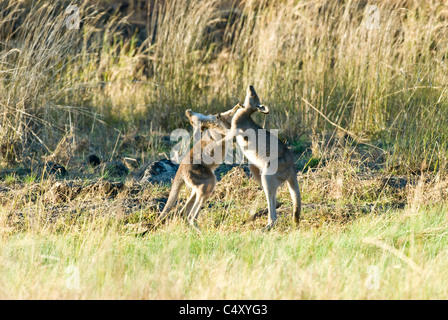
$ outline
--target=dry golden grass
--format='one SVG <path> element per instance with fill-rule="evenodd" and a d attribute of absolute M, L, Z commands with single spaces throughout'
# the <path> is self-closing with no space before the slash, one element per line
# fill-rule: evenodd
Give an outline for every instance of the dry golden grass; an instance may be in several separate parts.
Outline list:
<path fill-rule="evenodd" d="M 265 119 L 267 127 L 280 129 L 281 134 L 290 140 L 300 137 L 311 138 L 331 125 L 311 105 L 337 125 L 350 131 L 358 142 L 362 139 L 378 144 L 387 151 L 387 169 L 403 172 L 444 169 L 446 162 L 446 105 L 445 57 L 448 46 L 446 6 L 441 3 L 401 1 L 304 1 L 239 1 L 233 6 L 217 1 L 173 1 L 152 1 L 143 26 L 136 22 L 139 32 L 127 29 L 126 20 L 103 10 L 117 4 L 113 2 L 102 3 L 103 7 L 83 5 L 79 8 L 83 22 L 80 30 L 69 30 L 64 25 L 67 15 L 62 4 L 35 1 L 33 10 L 20 11 L 25 3 L 4 1 L 0 22 L 0 31 L 4 38 L 0 53 L 0 67 L 5 80 L 0 83 L 0 104 L 3 109 L 2 123 L 3 159 L 11 162 L 53 151 L 62 135 L 76 130 L 87 131 L 94 127 L 93 121 L 105 120 L 110 125 L 127 130 L 133 127 L 166 131 L 185 125 L 183 112 L 187 107 L 207 113 L 225 109 L 242 99 L 244 89 L 249 83 L 254 84 L 266 104 L 271 106 L 272 114 Z M 366 28 L 368 5 L 378 5 L 380 16 L 378 29 Z M 14 28 L 10 21 L 17 21 Z"/>

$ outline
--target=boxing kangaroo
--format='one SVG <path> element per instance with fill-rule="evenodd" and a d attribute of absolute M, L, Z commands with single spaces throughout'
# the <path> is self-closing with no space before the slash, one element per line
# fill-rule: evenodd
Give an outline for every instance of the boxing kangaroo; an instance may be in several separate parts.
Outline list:
<path fill-rule="evenodd" d="M 160 224 L 166 217 L 173 208 L 178 198 L 181 188 L 185 184 L 192 189 L 191 194 L 185 205 L 181 211 L 182 215 L 187 216 L 189 224 L 199 230 L 197 223 L 198 214 L 204 203 L 212 194 L 216 184 L 216 178 L 213 171 L 220 165 L 225 154 L 225 143 L 222 137 L 231 126 L 231 120 L 239 106 L 235 106 L 232 110 L 216 115 L 205 116 L 190 110 L 186 110 L 186 115 L 193 126 L 195 130 L 199 130 L 203 131 L 208 129 L 200 140 L 196 142 L 189 152 L 181 162 L 173 182 L 171 191 L 164 209 L 156 221 L 156 225 Z"/>
<path fill-rule="evenodd" d="M 265 114 L 269 113 L 269 109 L 260 103 L 260 100 L 253 86 L 248 86 L 245 101 L 243 106 L 237 104 L 238 109 L 233 116 L 231 124 L 231 132 L 224 138 L 228 140 L 235 136 L 238 144 L 249 161 L 249 168 L 256 181 L 263 188 L 267 201 L 269 215 L 268 218 L 268 224 L 263 230 L 270 230 L 275 224 L 277 219 L 276 206 L 276 195 L 278 187 L 286 181 L 293 201 L 293 219 L 296 224 L 299 223 L 301 207 L 301 199 L 293 155 L 286 145 L 270 132 L 262 128 L 254 122 L 251 116 L 255 112 L 259 112 Z"/>

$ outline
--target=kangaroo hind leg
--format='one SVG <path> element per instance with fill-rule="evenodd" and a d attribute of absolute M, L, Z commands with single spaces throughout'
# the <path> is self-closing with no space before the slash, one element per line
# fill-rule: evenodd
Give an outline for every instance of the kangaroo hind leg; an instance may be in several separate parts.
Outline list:
<path fill-rule="evenodd" d="M 180 212 L 180 215 L 185 218 L 187 218 L 189 215 L 195 202 L 196 198 L 196 193 L 194 189 L 193 189 L 189 198 L 184 206 Z"/>
<path fill-rule="evenodd" d="M 188 220 L 191 226 L 193 226 L 196 230 L 200 231 L 200 229 L 198 225 L 197 224 L 197 220 L 199 215 L 199 211 L 200 211 L 203 205 L 211 196 L 213 192 L 216 181 L 213 179 L 206 184 L 202 185 L 198 187 L 195 193 L 196 195 L 195 201 L 193 206 L 192 207 L 188 217 Z"/>
<path fill-rule="evenodd" d="M 270 175 L 262 175 L 261 178 L 263 189 L 266 196 L 269 214 L 268 219 L 268 225 L 262 230 L 268 231 L 275 226 L 277 220 L 276 205 L 276 195 L 279 184 L 276 180 L 274 176 Z"/>
<path fill-rule="evenodd" d="M 296 174 L 294 172 L 294 175 L 290 177 L 287 181 L 287 184 L 289 189 L 293 204 L 293 220 L 296 225 L 300 224 L 299 223 L 301 211 L 301 196 Z"/>

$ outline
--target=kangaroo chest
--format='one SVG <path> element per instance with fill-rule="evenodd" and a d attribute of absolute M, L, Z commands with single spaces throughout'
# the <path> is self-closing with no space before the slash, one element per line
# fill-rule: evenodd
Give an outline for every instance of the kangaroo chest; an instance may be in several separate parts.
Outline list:
<path fill-rule="evenodd" d="M 251 163 L 259 167 L 264 167 L 265 164 L 263 160 L 259 157 L 256 149 L 255 146 L 249 146 L 249 143 L 245 137 L 241 136 L 237 136 L 236 140 L 239 146 L 242 150 L 244 154 L 249 161 Z"/>

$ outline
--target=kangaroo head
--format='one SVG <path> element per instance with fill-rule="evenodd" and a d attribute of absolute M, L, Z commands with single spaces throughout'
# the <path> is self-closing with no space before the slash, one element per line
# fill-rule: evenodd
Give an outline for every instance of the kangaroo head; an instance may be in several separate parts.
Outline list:
<path fill-rule="evenodd" d="M 270 109 L 266 106 L 261 104 L 260 100 L 253 86 L 249 85 L 248 87 L 244 104 L 244 108 L 251 113 L 257 111 L 264 114 L 268 114 Z"/>
<path fill-rule="evenodd" d="M 195 129 L 199 129 L 201 132 L 214 126 L 214 124 L 216 121 L 216 117 L 212 115 L 207 116 L 200 113 L 193 112 L 191 109 L 187 109 L 185 113 L 190 123 Z"/>
<path fill-rule="evenodd" d="M 222 134 L 225 134 L 226 129 L 229 129 L 231 124 L 231 116 L 232 110 L 225 112 L 221 118 L 222 114 L 212 115 L 202 115 L 204 114 L 194 112 L 190 109 L 186 110 L 186 115 L 194 129 L 198 129 L 202 132 L 207 129 L 216 131 Z"/>

